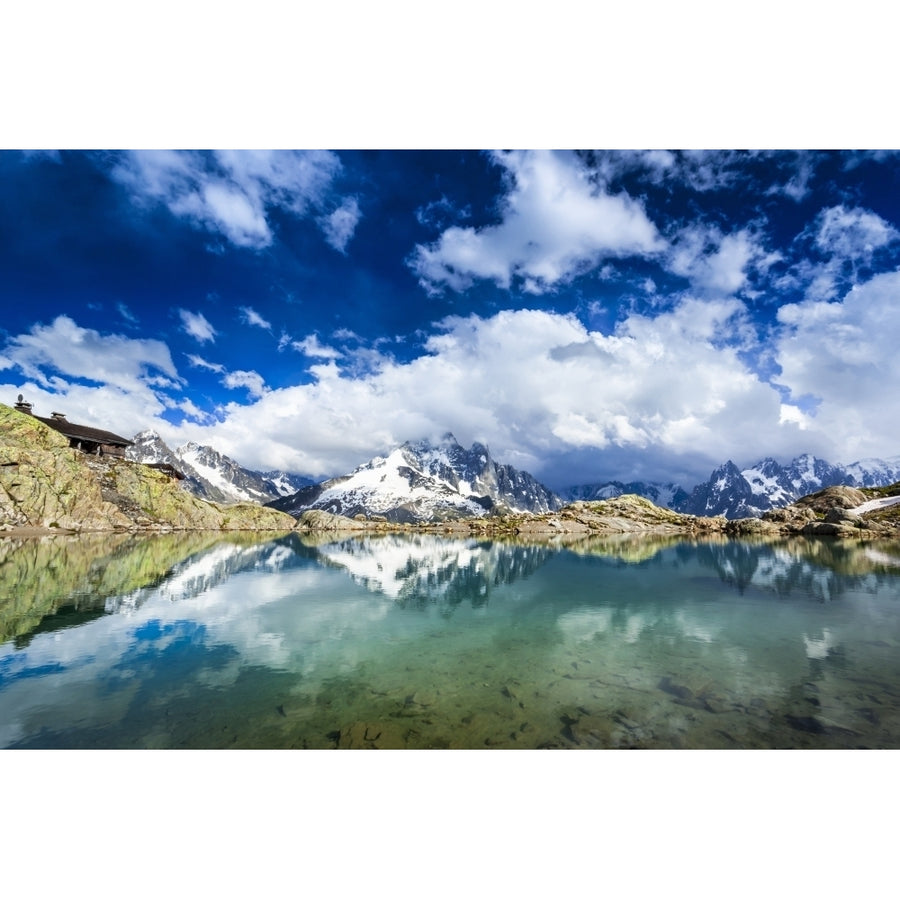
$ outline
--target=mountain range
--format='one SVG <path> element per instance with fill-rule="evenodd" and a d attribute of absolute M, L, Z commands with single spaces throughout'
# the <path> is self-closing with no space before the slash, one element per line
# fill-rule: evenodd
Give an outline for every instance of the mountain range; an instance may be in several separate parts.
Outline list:
<path fill-rule="evenodd" d="M 126 458 L 141 463 L 172 466 L 183 475 L 185 488 L 202 499 L 223 503 L 249 501 L 263 504 L 280 497 L 288 496 L 311 483 L 311 479 L 282 472 L 259 472 L 244 468 L 230 458 L 210 447 L 190 442 L 172 451 L 155 430 L 146 430 L 134 436 L 132 445 L 126 449 Z"/>
<path fill-rule="evenodd" d="M 449 432 L 438 442 L 406 442 L 384 456 L 377 456 L 350 473 L 317 483 L 308 477 L 282 472 L 259 472 L 243 468 L 233 460 L 210 447 L 190 442 L 172 451 L 154 430 L 137 434 L 126 454 L 133 461 L 172 465 L 184 475 L 185 488 L 200 497 L 220 502 L 255 501 L 298 516 L 308 509 L 317 509 L 349 517 L 360 516 L 383 518 L 394 523 L 445 520 L 493 514 L 554 512 L 571 501 L 612 499 L 624 494 L 636 494 L 677 512 L 700 516 L 755 517 L 826 487 L 841 485 L 861 487 L 884 486 L 900 480 L 900 457 L 861 460 L 848 465 L 836 465 L 806 453 L 783 465 L 770 457 L 742 470 L 730 459 L 715 469 L 707 480 L 689 489 L 674 483 L 612 481 L 578 485 L 555 494 L 528 473 L 496 462 L 485 445 L 477 442 L 465 450 Z"/>
<path fill-rule="evenodd" d="M 625 493 L 635 493 L 678 512 L 701 516 L 724 516 L 731 519 L 759 516 L 767 510 L 787 505 L 802 497 L 828 487 L 839 485 L 862 487 L 885 486 L 900 480 L 900 456 L 889 459 L 864 459 L 848 465 L 836 465 L 805 453 L 784 465 L 769 457 L 742 471 L 731 459 L 715 469 L 708 480 L 697 485 L 689 491 L 675 485 L 649 482 L 635 482 L 625 485 L 617 481 L 580 486 L 561 493 L 564 499 L 607 499 Z"/>
<path fill-rule="evenodd" d="M 307 487 L 288 497 L 266 504 L 297 516 L 307 509 L 317 509 L 349 517 L 375 515 L 394 522 L 412 522 L 465 518 L 493 513 L 548 512 L 561 508 L 563 501 L 527 473 L 494 461 L 485 445 L 476 442 L 466 451 L 451 434 L 447 433 L 436 445 L 426 441 L 404 443 L 385 457 L 376 457 L 348 474 Z"/>

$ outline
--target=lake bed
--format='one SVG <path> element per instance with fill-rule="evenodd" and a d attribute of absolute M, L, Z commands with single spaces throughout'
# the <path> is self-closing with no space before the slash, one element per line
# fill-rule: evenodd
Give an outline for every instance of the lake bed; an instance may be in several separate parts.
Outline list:
<path fill-rule="evenodd" d="M 900 545 L 795 539 L 766 542 L 619 537 L 587 539 L 572 547 L 392 534 L 344 538 L 291 534 L 276 537 L 206 535 L 56 537 L 0 542 L 0 746 L 26 748 L 736 749 L 900 747 Z"/>

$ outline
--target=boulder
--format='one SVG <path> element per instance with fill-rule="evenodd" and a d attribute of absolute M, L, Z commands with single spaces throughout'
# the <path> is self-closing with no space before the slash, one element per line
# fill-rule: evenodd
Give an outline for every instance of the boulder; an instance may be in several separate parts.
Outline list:
<path fill-rule="evenodd" d="M 859 517 L 851 513 L 845 508 L 836 506 L 829 509 L 825 515 L 825 522 L 860 527 L 862 522 Z"/>
<path fill-rule="evenodd" d="M 332 532 L 365 530 L 369 527 L 367 522 L 314 509 L 304 511 L 297 521 L 296 526 L 297 530 L 314 531 L 327 531 Z"/>

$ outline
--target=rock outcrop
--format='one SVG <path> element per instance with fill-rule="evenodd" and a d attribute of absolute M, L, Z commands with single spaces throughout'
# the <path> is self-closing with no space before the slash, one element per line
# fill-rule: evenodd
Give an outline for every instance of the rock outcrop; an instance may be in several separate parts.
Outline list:
<path fill-rule="evenodd" d="M 32 416 L 0 404 L 0 530 L 21 529 L 56 529 L 73 531 L 250 530 L 292 531 L 297 522 L 289 515 L 250 502 L 228 505 L 205 502 L 180 489 L 179 484 L 163 472 L 119 458 L 89 456 L 69 447 L 67 439 Z"/>
<path fill-rule="evenodd" d="M 315 509 L 303 512 L 297 521 L 297 529 L 307 531 L 319 531 L 338 532 L 368 530 L 371 526 L 368 520 L 353 519 L 343 516 L 329 513 L 322 510 Z"/>

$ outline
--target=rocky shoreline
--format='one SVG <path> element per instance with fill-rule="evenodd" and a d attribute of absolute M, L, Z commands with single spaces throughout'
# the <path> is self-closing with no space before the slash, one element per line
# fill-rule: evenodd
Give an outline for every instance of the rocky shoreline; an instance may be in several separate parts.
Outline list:
<path fill-rule="evenodd" d="M 303 512 L 297 522 L 297 530 L 309 532 L 403 532 L 444 534 L 460 536 L 506 537 L 569 541 L 593 535 L 665 535 L 746 537 L 751 536 L 825 536 L 873 540 L 898 535 L 900 516 L 894 508 L 858 515 L 851 512 L 879 492 L 845 487 L 829 487 L 783 508 L 769 511 L 760 518 L 729 520 L 723 517 L 704 517 L 682 514 L 657 506 L 645 498 L 633 494 L 602 501 L 577 501 L 554 513 L 488 517 L 413 524 L 400 524 L 362 516 L 351 519 L 318 510 Z M 900 484 L 883 490 L 889 493 L 895 486 L 900 495 Z"/>

